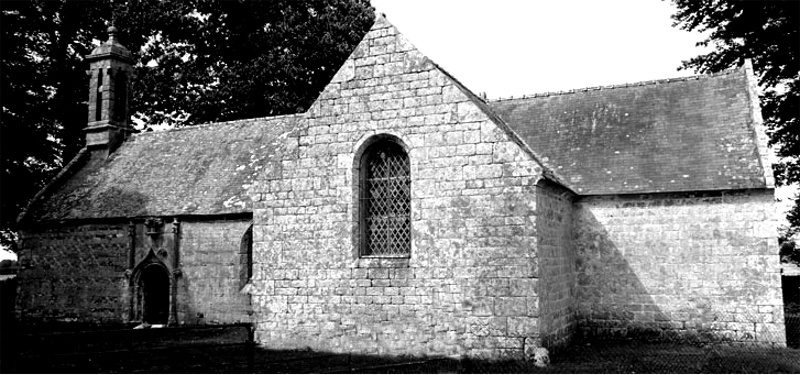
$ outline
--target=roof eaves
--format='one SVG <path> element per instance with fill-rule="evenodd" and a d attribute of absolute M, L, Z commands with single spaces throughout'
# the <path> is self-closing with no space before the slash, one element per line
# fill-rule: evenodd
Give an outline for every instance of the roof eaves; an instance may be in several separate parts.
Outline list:
<path fill-rule="evenodd" d="M 748 103 L 754 140 L 759 163 L 764 175 L 764 182 L 767 188 L 775 188 L 775 180 L 772 169 L 772 164 L 769 159 L 768 140 L 767 132 L 763 121 L 758 93 L 758 81 L 753 71 L 752 61 L 749 59 L 745 59 L 744 63 L 739 69 L 745 75 L 746 88 L 746 92 L 748 96 Z"/>
<path fill-rule="evenodd" d="M 91 152 L 84 146 L 78 153 L 67 165 L 63 167 L 59 173 L 37 193 L 34 196 L 20 213 L 16 220 L 18 225 L 22 225 L 28 218 L 29 213 L 36 203 L 43 199 L 45 195 L 49 193 L 73 174 L 78 169 L 87 163 L 91 157 Z"/>

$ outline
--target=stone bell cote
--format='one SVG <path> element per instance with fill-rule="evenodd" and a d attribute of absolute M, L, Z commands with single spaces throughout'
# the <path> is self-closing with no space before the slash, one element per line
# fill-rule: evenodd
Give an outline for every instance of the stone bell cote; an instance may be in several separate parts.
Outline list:
<path fill-rule="evenodd" d="M 133 59 L 131 52 L 117 41 L 116 37 L 117 29 L 111 25 L 108 29 L 109 39 L 93 50 L 87 58 L 89 65 L 88 74 L 90 78 L 88 110 L 88 124 L 85 130 L 86 134 L 86 147 L 91 150 L 93 154 L 97 153 L 106 157 L 116 149 L 133 131 L 129 123 L 129 107 L 133 69 L 132 65 Z"/>

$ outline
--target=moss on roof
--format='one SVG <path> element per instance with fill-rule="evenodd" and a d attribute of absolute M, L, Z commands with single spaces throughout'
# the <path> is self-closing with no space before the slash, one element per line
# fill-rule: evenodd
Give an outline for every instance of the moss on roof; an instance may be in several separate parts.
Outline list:
<path fill-rule="evenodd" d="M 38 221 L 99 218 L 121 218 L 174 215 L 210 215 L 252 212 L 252 204 L 247 192 L 260 173 L 270 173 L 269 169 L 281 160 L 285 141 L 301 117 L 297 115 L 285 116 L 218 123 L 166 131 L 137 134 L 127 141 L 106 160 L 90 160 L 63 184 L 32 205 L 29 216 Z"/>
<path fill-rule="evenodd" d="M 580 195 L 666 192 L 756 188 L 766 187 L 764 167 L 760 161 L 745 69 L 738 69 L 718 75 L 646 82 L 608 88 L 589 89 L 517 99 L 492 101 L 490 105 L 559 175 L 564 176 L 567 185 Z"/>

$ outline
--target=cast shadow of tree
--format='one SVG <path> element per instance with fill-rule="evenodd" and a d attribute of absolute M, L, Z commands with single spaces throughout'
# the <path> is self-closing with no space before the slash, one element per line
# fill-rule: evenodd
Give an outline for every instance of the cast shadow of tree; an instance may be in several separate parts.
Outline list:
<path fill-rule="evenodd" d="M 663 313 L 651 294 L 627 259 L 623 251 L 618 248 L 608 231 L 589 209 L 580 209 L 575 211 L 574 244 L 577 255 L 576 260 L 577 283 L 575 297 L 575 306 L 579 335 L 578 340 L 592 340 L 602 338 L 659 338 L 674 327 L 668 315 Z M 658 267 L 656 263 L 648 267 Z"/>

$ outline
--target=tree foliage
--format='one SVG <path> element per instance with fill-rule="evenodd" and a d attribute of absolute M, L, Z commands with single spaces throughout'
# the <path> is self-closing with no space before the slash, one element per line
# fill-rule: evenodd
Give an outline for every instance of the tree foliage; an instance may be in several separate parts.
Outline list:
<path fill-rule="evenodd" d="M 0 238 L 9 243 L 16 216 L 29 200 L 83 145 L 82 129 L 86 126 L 88 90 L 85 58 L 100 40 L 106 40 L 106 28 L 113 23 L 121 32 L 118 40 L 134 53 L 136 74 L 132 111 L 144 124 L 144 131 L 154 124 L 186 125 L 299 112 L 309 106 L 371 25 L 374 15 L 368 0 L 273 0 L 269 1 L 161 0 L 93 1 L 32 0 L 0 2 L 2 13 L 2 149 L 2 211 L 0 215 Z"/>
<path fill-rule="evenodd" d="M 791 184 L 800 182 L 800 82 L 800 2 L 795 0 L 776 1 L 728 0 L 672 0 L 679 10 L 673 16 L 675 26 L 691 31 L 709 32 L 707 39 L 699 42 L 700 46 L 712 46 L 714 51 L 684 61 L 681 68 L 694 70 L 700 73 L 713 73 L 732 68 L 743 63 L 744 59 L 751 59 L 763 93 L 760 98 L 762 114 L 770 136 L 770 145 L 774 147 L 780 162 L 773 166 L 777 184 Z M 800 198 L 788 216 L 790 227 L 784 237 L 800 231 Z"/>

